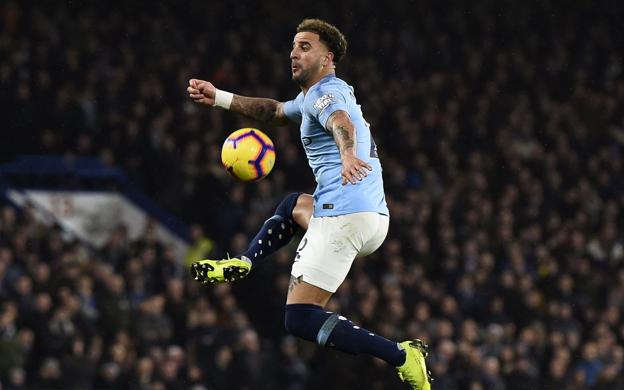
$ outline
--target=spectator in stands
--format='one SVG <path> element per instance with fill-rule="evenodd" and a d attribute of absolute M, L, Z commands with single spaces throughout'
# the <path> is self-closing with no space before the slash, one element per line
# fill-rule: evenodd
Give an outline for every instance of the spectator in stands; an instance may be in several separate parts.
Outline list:
<path fill-rule="evenodd" d="M 344 64 L 343 76 L 357 86 L 382 159 L 391 219 L 389 238 L 379 252 L 364 263 L 355 263 L 347 282 L 328 306 L 392 338 L 426 338 L 432 348 L 431 367 L 439 388 L 568 388 L 611 389 L 624 387 L 624 202 L 623 162 L 624 73 L 618 49 L 624 46 L 617 11 L 601 3 L 542 4 L 539 9 L 524 3 L 505 4 L 486 0 L 461 4 L 391 2 L 369 17 L 372 2 L 340 2 L 330 9 L 303 7 L 302 11 L 335 21 L 347 35 L 357 35 L 352 61 Z M 190 2 L 139 8 L 117 1 L 68 7 L 51 2 L 8 2 L 0 6 L 0 105 L 7 142 L 0 142 L 0 160 L 7 161 L 19 154 L 99 155 L 106 164 L 126 170 L 154 199 L 196 227 L 198 248 L 209 239 L 218 252 L 245 245 L 251 232 L 239 216 L 250 213 L 253 227 L 285 192 L 313 187 L 313 180 L 293 145 L 293 129 L 266 129 L 277 146 L 277 167 L 264 181 L 250 186 L 234 182 L 218 164 L 221 142 L 232 129 L 257 125 L 217 110 L 199 111 L 187 102 L 183 89 L 190 74 L 209 73 L 223 88 L 251 95 L 285 96 L 293 92 L 280 54 L 290 43 L 274 39 L 290 31 L 300 18 L 270 1 L 232 9 L 227 3 Z M 367 361 L 367 371 L 352 375 L 330 371 L 331 366 L 360 367 L 338 357 L 284 340 L 281 326 L 255 314 L 256 297 L 280 311 L 294 248 L 271 258 L 283 272 L 252 278 L 229 289 L 207 289 L 187 284 L 182 263 L 156 236 L 151 224 L 142 239 L 131 240 L 125 227 L 117 227 L 101 250 L 95 251 L 36 219 L 31 204 L 18 210 L 4 200 L 0 205 L 0 350 L 0 375 L 1 384 L 18 388 L 162 388 L 227 389 L 239 382 L 274 389 L 341 388 L 391 389 L 400 386 Z M 240 362 L 240 347 L 255 351 L 252 361 Z M 267 360 L 286 363 L 282 368 L 264 370 Z M 207 53 L 217 50 L 225 61 L 214 64 Z M 259 63 L 276 65 L 261 74 Z M 257 24 L 269 19 L 280 21 L 269 26 Z M 217 36 L 206 29 L 207 24 L 221 31 Z"/>

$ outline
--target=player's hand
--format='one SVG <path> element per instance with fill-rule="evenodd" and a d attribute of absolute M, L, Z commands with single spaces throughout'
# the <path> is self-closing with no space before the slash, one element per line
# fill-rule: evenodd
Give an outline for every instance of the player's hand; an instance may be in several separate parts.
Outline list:
<path fill-rule="evenodd" d="M 195 102 L 211 106 L 215 104 L 215 97 L 216 89 L 213 84 L 209 82 L 204 80 L 194 79 L 190 79 L 187 89 L 190 98 Z"/>
<path fill-rule="evenodd" d="M 355 156 L 348 155 L 342 157 L 342 169 L 341 173 L 342 179 L 342 185 L 346 185 L 347 183 L 356 184 L 368 175 L 367 170 L 372 172 L 372 166 L 360 159 Z"/>

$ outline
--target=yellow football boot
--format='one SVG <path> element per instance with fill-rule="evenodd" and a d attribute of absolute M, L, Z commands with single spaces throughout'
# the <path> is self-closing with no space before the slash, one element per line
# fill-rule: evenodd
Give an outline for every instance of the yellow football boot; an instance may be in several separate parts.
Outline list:
<path fill-rule="evenodd" d="M 190 269 L 193 279 L 203 284 L 208 284 L 213 285 L 232 282 L 244 278 L 251 271 L 251 262 L 245 259 L 233 258 L 226 258 L 228 259 L 216 260 L 207 259 L 198 261 L 192 263 Z"/>
<path fill-rule="evenodd" d="M 406 353 L 406 361 L 402 366 L 396 367 L 397 372 L 401 380 L 411 385 L 412 389 L 419 390 L 430 390 L 431 388 L 430 382 L 432 381 L 426 367 L 425 359 L 428 354 L 427 349 L 427 345 L 420 340 L 416 339 L 416 340 L 405 341 L 400 343 Z"/>

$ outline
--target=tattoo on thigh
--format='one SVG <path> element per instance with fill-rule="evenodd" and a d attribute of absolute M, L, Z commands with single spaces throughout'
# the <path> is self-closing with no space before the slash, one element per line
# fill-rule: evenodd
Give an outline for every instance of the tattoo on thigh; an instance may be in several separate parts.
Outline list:
<path fill-rule="evenodd" d="M 303 281 L 302 276 L 302 275 L 296 278 L 291 275 L 288 289 L 290 293 L 291 292 L 292 292 L 295 286 L 299 284 Z"/>

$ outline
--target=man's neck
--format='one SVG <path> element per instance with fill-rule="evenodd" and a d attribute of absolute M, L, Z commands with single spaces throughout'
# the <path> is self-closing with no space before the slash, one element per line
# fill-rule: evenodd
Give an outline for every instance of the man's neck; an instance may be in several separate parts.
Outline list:
<path fill-rule="evenodd" d="M 302 85 L 301 88 L 305 96 L 306 93 L 307 95 L 308 90 L 322 79 L 330 75 L 335 73 L 335 68 L 329 68 L 331 69 L 324 70 L 322 71 L 318 74 L 305 85 Z"/>

